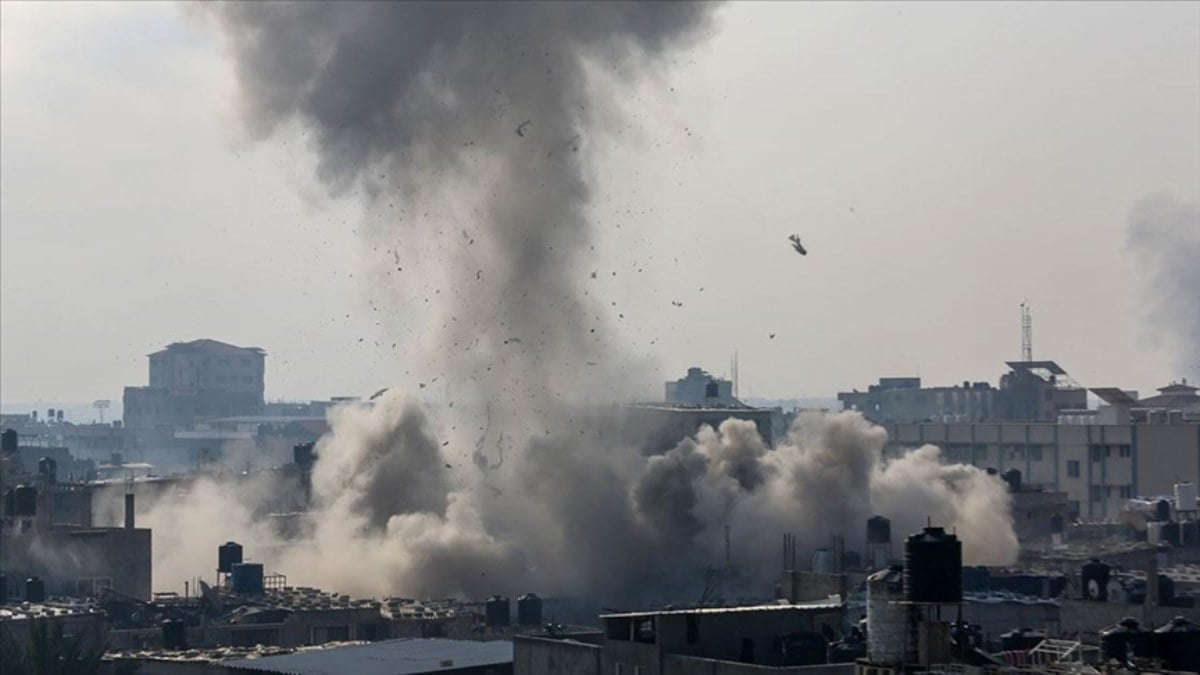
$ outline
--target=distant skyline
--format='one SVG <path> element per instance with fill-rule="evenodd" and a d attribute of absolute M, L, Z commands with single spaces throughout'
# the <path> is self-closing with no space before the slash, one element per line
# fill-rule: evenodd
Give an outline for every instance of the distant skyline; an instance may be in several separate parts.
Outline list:
<path fill-rule="evenodd" d="M 645 377 L 649 394 L 696 364 L 722 376 L 738 350 L 743 397 L 822 398 L 890 376 L 918 375 L 931 385 L 997 379 L 1020 353 L 1019 303 L 1032 306 L 1034 358 L 1055 359 L 1084 387 L 1118 386 L 1148 393 L 1174 379 L 1200 380 L 1200 353 L 1189 366 L 1145 311 L 1143 259 L 1130 254 L 1126 230 L 1136 205 L 1158 194 L 1194 209 L 1200 201 L 1200 3 L 743 3 L 720 8 L 713 33 L 623 102 L 631 126 L 592 148 L 592 206 L 601 238 L 581 274 L 604 271 L 597 283 L 631 352 L 657 364 Z M 332 198 L 314 181 L 312 155 L 300 131 L 253 144 L 239 124 L 233 70 L 216 30 L 187 6 L 159 3 L 5 3 L 0 6 L 0 402 L 120 400 L 123 386 L 146 384 L 146 355 L 172 342 L 208 337 L 267 351 L 267 399 L 320 399 L 402 385 L 415 349 L 373 316 L 384 288 L 373 275 L 381 255 L 358 231 L 370 225 L 352 195 Z M 798 257 L 785 238 L 799 233 L 809 253 Z"/>

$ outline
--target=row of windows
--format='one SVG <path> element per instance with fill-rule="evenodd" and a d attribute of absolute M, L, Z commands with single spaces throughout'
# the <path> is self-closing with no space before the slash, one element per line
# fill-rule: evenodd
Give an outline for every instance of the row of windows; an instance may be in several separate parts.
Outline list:
<path fill-rule="evenodd" d="M 1094 444 L 1089 446 L 1089 455 L 1092 462 L 1099 462 L 1106 458 L 1127 458 L 1131 457 L 1131 446 L 1127 444 L 1109 445 L 1102 445 Z"/>
<path fill-rule="evenodd" d="M 1107 498 L 1115 498 L 1128 499 L 1132 497 L 1132 486 L 1098 486 L 1094 485 L 1089 487 L 1089 495 L 1092 502 L 1100 502 Z"/>

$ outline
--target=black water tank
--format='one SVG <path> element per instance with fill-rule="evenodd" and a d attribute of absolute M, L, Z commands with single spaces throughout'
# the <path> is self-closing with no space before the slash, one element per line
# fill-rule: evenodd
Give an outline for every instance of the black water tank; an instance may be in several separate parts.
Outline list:
<path fill-rule="evenodd" d="M 15 429 L 7 428 L 0 435 L 0 454 L 10 455 L 18 453 L 18 435 Z"/>
<path fill-rule="evenodd" d="M 264 572 L 262 563 L 237 563 L 232 566 L 232 587 L 234 592 L 242 594 L 261 594 L 264 590 Z"/>
<path fill-rule="evenodd" d="M 1170 502 L 1165 499 L 1160 499 L 1155 503 L 1154 510 L 1154 520 L 1161 522 L 1170 520 Z"/>
<path fill-rule="evenodd" d="M 175 651 L 187 649 L 186 629 L 186 625 L 183 621 L 176 619 L 169 619 L 164 621 L 161 626 L 162 632 L 162 644 L 164 649 Z"/>
<path fill-rule="evenodd" d="M 37 507 L 37 488 L 31 485 L 19 485 L 13 491 L 13 506 L 12 515 L 30 517 L 36 515 Z"/>
<path fill-rule="evenodd" d="M 870 544 L 890 544 L 891 540 L 891 524 L 889 519 L 880 515 L 876 515 L 868 519 L 867 524 L 867 542 Z"/>
<path fill-rule="evenodd" d="M 1184 547 L 1196 547 L 1200 546 L 1200 521 L 1190 520 L 1179 524 L 1179 546 Z"/>
<path fill-rule="evenodd" d="M 1014 491 L 1020 491 L 1022 479 L 1022 474 L 1020 470 L 1014 468 L 1005 471 L 1002 477 L 1004 481 L 1008 483 L 1011 490 Z"/>
<path fill-rule="evenodd" d="M 1065 518 L 1060 514 L 1053 514 L 1050 519 L 1050 530 L 1052 534 L 1062 534 L 1065 530 Z"/>
<path fill-rule="evenodd" d="M 1173 603 L 1175 596 L 1175 583 L 1172 578 L 1164 574 L 1158 574 L 1158 598 L 1160 606 L 1169 606 Z"/>
<path fill-rule="evenodd" d="M 1001 635 L 1001 647 L 1002 651 L 1027 651 L 1032 649 L 1046 639 L 1046 633 L 1039 631 L 1035 631 L 1023 628 L 1010 631 Z"/>
<path fill-rule="evenodd" d="M 1107 601 L 1108 597 L 1108 585 L 1111 575 L 1111 567 L 1097 559 L 1093 559 L 1083 565 L 1081 571 L 1081 580 L 1084 600 Z"/>
<path fill-rule="evenodd" d="M 1174 546 L 1181 546 L 1181 528 L 1179 523 L 1171 522 L 1166 522 L 1163 526 L 1161 536 L 1161 540 L 1166 542 Z"/>
<path fill-rule="evenodd" d="M 1101 644 L 1102 656 L 1104 660 L 1115 659 L 1123 663 L 1131 656 L 1142 658 L 1146 658 L 1154 656 L 1153 645 L 1154 633 L 1140 626 L 1136 619 L 1127 617 L 1115 625 L 1101 631 Z"/>
<path fill-rule="evenodd" d="M 511 616 L 510 602 L 509 598 L 496 595 L 486 601 L 485 608 L 485 621 L 487 626 L 493 628 L 510 626 Z"/>
<path fill-rule="evenodd" d="M 57 475 L 57 463 L 53 458 L 47 457 L 42 457 L 38 463 L 38 474 L 46 477 L 48 483 L 52 484 L 56 483 Z"/>
<path fill-rule="evenodd" d="M 25 584 L 25 601 L 33 603 L 45 602 L 45 587 L 44 582 L 40 577 L 34 576 L 26 579 Z"/>
<path fill-rule="evenodd" d="M 536 594 L 528 593 L 518 599 L 517 604 L 518 624 L 525 627 L 534 626 L 540 626 L 542 623 L 542 601 Z"/>
<path fill-rule="evenodd" d="M 927 527 L 922 532 L 909 536 L 905 542 L 904 591 L 905 599 L 911 603 L 952 604 L 962 602 L 962 546 L 956 536 L 947 533 L 941 527 Z"/>
<path fill-rule="evenodd" d="M 1170 622 L 1155 631 L 1155 648 L 1157 656 L 1163 659 L 1166 669 L 1189 672 L 1200 672 L 1200 625 L 1189 621 L 1181 616 L 1177 616 Z"/>
<path fill-rule="evenodd" d="M 293 451 L 294 463 L 302 470 L 306 471 L 311 470 L 315 459 L 314 447 L 314 443 L 309 442 L 293 445 Z"/>
<path fill-rule="evenodd" d="M 221 545 L 218 549 L 218 571 L 224 573 L 232 573 L 233 565 L 243 563 L 243 548 L 240 544 L 231 541 Z"/>

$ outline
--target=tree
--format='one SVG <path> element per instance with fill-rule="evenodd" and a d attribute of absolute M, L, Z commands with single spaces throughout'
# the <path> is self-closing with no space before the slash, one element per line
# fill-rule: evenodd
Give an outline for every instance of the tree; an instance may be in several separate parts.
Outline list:
<path fill-rule="evenodd" d="M 104 650 L 87 650 L 82 647 L 82 636 L 70 638 L 64 636 L 62 623 L 56 623 L 52 631 L 45 621 L 33 619 L 30 626 L 29 641 L 22 645 L 5 626 L 0 625 L 0 663 L 4 664 L 3 675 L 93 675 L 99 671 Z"/>

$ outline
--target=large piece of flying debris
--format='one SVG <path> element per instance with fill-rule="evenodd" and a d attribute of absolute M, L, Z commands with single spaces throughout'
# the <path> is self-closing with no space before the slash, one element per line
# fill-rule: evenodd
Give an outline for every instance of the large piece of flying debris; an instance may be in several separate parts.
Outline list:
<path fill-rule="evenodd" d="M 787 237 L 792 243 L 793 248 L 801 255 L 807 255 L 807 251 L 802 244 L 798 235 L 794 234 Z"/>

